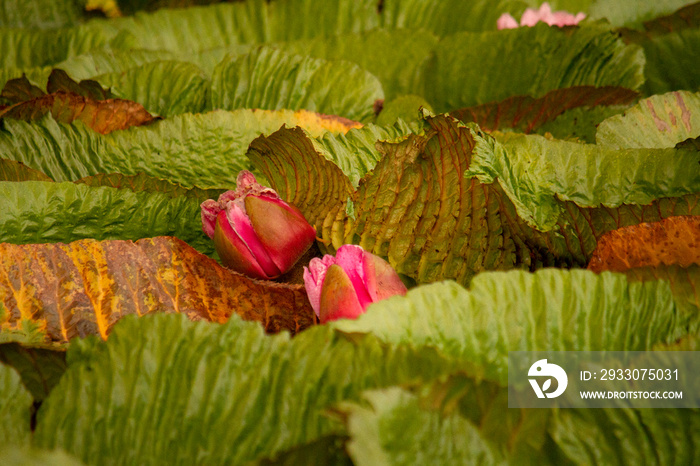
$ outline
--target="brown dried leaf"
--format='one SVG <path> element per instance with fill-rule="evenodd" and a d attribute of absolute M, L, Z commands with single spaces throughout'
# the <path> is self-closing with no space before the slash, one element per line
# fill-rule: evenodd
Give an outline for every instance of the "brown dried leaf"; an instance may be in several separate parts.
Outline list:
<path fill-rule="evenodd" d="M 125 315 L 134 314 L 141 316 L 154 312 L 182 312 L 192 319 L 223 323 L 235 312 L 244 319 L 260 321 L 269 333 L 286 329 L 295 333 L 315 323 L 315 315 L 308 302 L 303 286 L 257 281 L 223 268 L 215 261 L 201 254 L 179 239 L 170 237 L 157 237 L 136 241 L 110 241 L 82 240 L 71 243 L 20 245 L 0 243 L 0 304 L 4 308 L 0 315 L 0 333 L 20 333 L 28 328 L 38 334 L 43 334 L 44 341 L 64 343 L 77 336 L 82 337 L 92 334 L 107 338 L 113 325 Z"/>
<path fill-rule="evenodd" d="M 488 103 L 451 112 L 450 115 L 465 122 L 476 122 L 483 130 L 490 131 L 504 129 L 514 129 L 528 134 L 568 110 L 580 107 L 592 108 L 598 106 L 623 105 L 629 104 L 635 100 L 639 94 L 626 88 L 614 87 L 575 86 L 575 87 L 554 90 L 539 98 L 527 96 L 514 96 L 499 102 Z"/>
<path fill-rule="evenodd" d="M 0 98 L 6 99 L 8 101 L 12 104 L 14 104 L 40 97 L 46 94 L 38 87 L 33 85 L 32 85 L 26 77 L 26 75 L 21 76 L 23 77 L 10 80 L 6 83 L 0 95 Z"/>
<path fill-rule="evenodd" d="M 64 92 L 78 95 L 96 100 L 106 100 L 113 97 L 109 89 L 104 89 L 97 81 L 91 80 L 83 80 L 79 83 L 70 78 L 66 72 L 60 69 L 53 69 L 48 79 L 47 88 L 48 93 Z"/>
<path fill-rule="evenodd" d="M 685 267 L 695 264 L 700 265 L 700 216 L 678 216 L 651 223 L 642 223 L 608 232 L 602 236 L 599 240 L 588 267 L 591 270 L 598 273 L 606 270 L 618 272 L 623 272 L 633 268 L 654 267 L 665 265 L 678 265 Z"/>
<path fill-rule="evenodd" d="M 50 112 L 57 121 L 64 123 L 70 123 L 76 120 L 80 120 L 94 130 L 102 134 L 106 134 L 116 130 L 126 129 L 132 126 L 138 126 L 152 122 L 154 118 L 142 105 L 131 101 L 119 99 L 110 99 L 100 101 L 70 93 L 62 92 L 58 92 L 9 106 L 0 112 L 0 118 L 12 118 L 27 121 L 38 119 Z"/>

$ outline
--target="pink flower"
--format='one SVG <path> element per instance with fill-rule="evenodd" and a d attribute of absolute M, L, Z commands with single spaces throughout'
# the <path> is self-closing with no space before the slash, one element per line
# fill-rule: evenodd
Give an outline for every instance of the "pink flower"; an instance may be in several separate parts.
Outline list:
<path fill-rule="evenodd" d="M 338 250 L 336 256 L 326 255 L 322 258 L 315 258 L 310 261 L 308 268 L 304 267 L 304 280 L 310 303 L 322 323 L 343 318 L 353 319 L 364 313 L 366 309 L 371 303 L 396 295 L 404 295 L 407 290 L 396 272 L 385 260 L 354 245 L 343 245 Z"/>
<path fill-rule="evenodd" d="M 523 14 L 520 21 L 520 26 L 525 26 L 532 27 L 541 21 L 551 26 L 557 26 L 559 27 L 576 25 L 587 16 L 581 12 L 575 15 L 569 13 L 565 11 L 552 12 L 550 5 L 546 2 L 540 6 L 539 10 L 532 9 L 528 8 Z M 497 21 L 497 27 L 499 30 L 517 28 L 519 23 L 509 14 L 505 12 Z"/>
<path fill-rule="evenodd" d="M 266 279 L 274 278 L 288 271 L 309 248 L 315 240 L 315 230 L 306 220 L 300 211 L 282 200 L 275 191 L 259 184 L 252 173 L 248 171 L 241 171 L 238 176 L 236 190 L 222 193 L 217 201 L 208 200 L 201 204 L 202 228 L 207 235 L 214 240 L 215 248 L 225 266 L 255 278 Z"/>

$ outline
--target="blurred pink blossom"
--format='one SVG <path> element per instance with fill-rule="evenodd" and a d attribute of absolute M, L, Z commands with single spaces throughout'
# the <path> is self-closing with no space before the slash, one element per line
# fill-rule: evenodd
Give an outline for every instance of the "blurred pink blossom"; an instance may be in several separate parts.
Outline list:
<path fill-rule="evenodd" d="M 575 15 L 569 13 L 565 11 L 560 11 L 552 12 L 550 5 L 546 2 L 540 6 L 539 10 L 528 8 L 523 14 L 520 21 L 520 25 L 510 14 L 504 13 L 497 21 L 497 27 L 499 30 L 504 29 L 512 29 L 521 26 L 525 26 L 532 27 L 541 21 L 551 26 L 557 26 L 559 27 L 576 25 L 586 17 L 585 13 L 580 12 Z"/>

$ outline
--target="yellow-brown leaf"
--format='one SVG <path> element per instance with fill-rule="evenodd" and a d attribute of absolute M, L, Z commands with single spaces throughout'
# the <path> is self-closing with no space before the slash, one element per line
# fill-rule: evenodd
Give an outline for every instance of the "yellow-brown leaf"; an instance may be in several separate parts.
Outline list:
<path fill-rule="evenodd" d="M 257 281 L 223 268 L 215 261 L 201 254 L 179 239 L 170 237 L 157 237 L 136 241 L 99 241 L 88 239 L 69 243 L 17 245 L 0 242 L 0 302 L 6 311 L 0 314 L 0 324 L 3 332 L 19 331 L 29 321 L 44 333 L 46 342 L 64 343 L 75 337 L 96 334 L 106 339 L 112 327 L 121 317 L 131 314 L 143 315 L 153 312 L 182 312 L 192 319 L 224 323 L 234 312 L 247 320 L 260 321 L 269 333 L 287 329 L 295 333 L 315 323 L 315 315 L 308 302 L 303 286 Z"/>
<path fill-rule="evenodd" d="M 678 265 L 685 267 L 695 264 L 700 265 L 700 216 L 677 216 L 651 223 L 643 223 L 608 232 L 601 237 L 590 261 L 588 268 L 596 272 L 601 272 L 606 270 L 620 272 L 635 268 L 648 267 L 657 267 L 663 265 Z"/>

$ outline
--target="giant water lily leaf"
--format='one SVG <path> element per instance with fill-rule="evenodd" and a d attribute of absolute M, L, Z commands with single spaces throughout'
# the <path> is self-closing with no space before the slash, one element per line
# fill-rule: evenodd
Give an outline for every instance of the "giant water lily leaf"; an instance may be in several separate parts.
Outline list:
<path fill-rule="evenodd" d="M 383 157 L 361 181 L 354 193 L 327 153 L 343 153 L 340 143 L 327 150 L 299 130 L 281 130 L 269 137 L 262 137 L 252 143 L 248 155 L 282 197 L 298 206 L 316 227 L 327 251 L 331 251 L 346 243 L 358 244 L 374 253 L 387 258 L 397 271 L 422 283 L 451 278 L 465 285 L 478 271 L 558 265 L 586 266 L 601 234 L 621 227 L 672 216 L 700 214 L 697 174 L 689 170 L 675 170 L 674 165 L 694 167 L 698 152 L 656 151 L 667 156 L 668 163 L 656 158 L 658 173 L 644 171 L 641 164 L 637 173 L 624 166 L 625 176 L 665 180 L 655 189 L 624 185 L 612 172 L 599 176 L 596 167 L 601 164 L 602 154 L 596 147 L 570 143 L 564 151 L 563 142 L 542 140 L 544 144 L 560 145 L 561 152 L 548 150 L 547 154 L 554 162 L 546 163 L 533 153 L 531 159 L 544 165 L 537 177 L 528 170 L 528 160 L 511 159 L 506 151 L 499 152 L 503 166 L 509 170 L 475 178 L 460 176 L 467 170 L 475 170 L 484 163 L 479 145 L 490 145 L 490 154 L 499 144 L 489 136 L 446 116 L 426 118 L 419 132 L 396 140 L 377 144 L 377 159 Z M 599 186 L 588 186 L 584 178 L 564 169 L 568 163 L 589 165 Z M 529 224 L 537 215 L 552 222 L 550 232 L 541 232 Z M 529 183 L 538 194 L 537 203 L 519 201 L 517 196 L 530 196 L 521 188 Z M 648 150 L 623 152 L 630 159 L 646 160 Z M 600 200 L 586 204 L 589 197 L 619 202 L 613 207 L 599 207 Z M 573 200 L 563 202 L 551 192 L 559 188 Z M 514 196 L 502 187 L 501 177 L 512 183 Z M 618 160 L 612 159 L 604 162 L 623 170 Z M 615 196 L 641 204 L 622 204 Z M 360 163 L 348 165 L 361 168 Z"/>
<path fill-rule="evenodd" d="M 640 27 L 642 23 L 651 19 L 664 15 L 668 15 L 681 8 L 693 2 L 693 0 L 662 0 L 655 2 L 648 2 L 644 0 L 630 0 L 621 2 L 614 0 L 597 0 L 593 2 L 588 11 L 590 18 L 595 19 L 607 19 L 613 26 L 620 27 L 624 26 L 631 27 Z"/>
<path fill-rule="evenodd" d="M 78 120 L 99 133 L 103 134 L 149 123 L 153 121 L 153 116 L 140 104 L 128 100 L 112 99 L 98 101 L 75 94 L 63 92 L 57 92 L 11 106 L 0 111 L 0 118 L 9 118 L 27 121 L 33 121 L 41 118 L 50 113 L 56 121 L 63 123 L 71 123 Z"/>
<path fill-rule="evenodd" d="M 44 96 L 45 92 L 38 87 L 33 85 L 27 78 L 25 74 L 22 77 L 10 80 L 4 85 L 0 94 L 0 97 L 10 104 L 14 104 Z"/>
<path fill-rule="evenodd" d="M 15 445 L 0 449 L 0 463 L 6 466 L 84 466 L 82 462 L 60 450 L 48 451 L 16 446 Z"/>
<path fill-rule="evenodd" d="M 119 72 L 115 72 L 95 77 L 102 84 L 113 88 L 114 93 L 119 97 L 140 103 L 151 112 L 166 117 L 184 113 L 198 113 L 204 110 L 209 89 L 208 79 L 198 67 L 190 63 L 171 61 L 159 61 L 144 64 L 138 67 Z"/>
<path fill-rule="evenodd" d="M 51 72 L 55 68 L 49 66 L 24 69 L 11 67 L 5 68 L 0 67 L 0 86 L 4 89 L 9 81 L 25 77 L 27 78 L 31 85 L 35 85 L 40 90 L 44 86 Z M 21 100 L 26 100 L 23 95 Z M 3 102 L 1 98 L 0 102 Z M 7 100 L 3 101 L 7 103 Z"/>
<path fill-rule="evenodd" d="M 345 403 L 342 408 L 347 417 L 348 430 L 351 437 L 347 447 L 355 465 L 359 466 L 405 464 L 409 462 L 416 464 L 438 464 L 489 465 L 504 464 L 505 460 L 497 448 L 482 435 L 477 425 L 455 413 L 444 414 L 437 410 L 432 410 L 421 405 L 421 399 L 397 387 L 388 389 L 365 392 L 363 396 L 369 406 Z"/>
<path fill-rule="evenodd" d="M 80 9 L 76 1 L 64 0 L 7 0 L 0 5 L 0 28 L 26 28 L 49 29 L 75 25 L 80 20 Z"/>
<path fill-rule="evenodd" d="M 22 384 L 19 374 L 12 368 L 0 363 L 0 433 L 3 440 L 3 445 L 10 445 L 25 446 L 29 444 L 31 435 L 30 425 L 32 402 L 32 397 Z"/>
<path fill-rule="evenodd" d="M 76 79 L 87 79 L 108 74 L 121 72 L 135 68 L 151 62 L 173 60 L 176 56 L 172 52 L 161 50 L 132 49 L 124 50 L 105 47 L 84 54 L 70 57 L 54 66 L 63 70 Z"/>
<path fill-rule="evenodd" d="M 700 216 L 679 216 L 668 218 L 658 222 L 635 225 L 606 233 L 600 240 L 589 265 L 589 269 L 598 272 L 605 270 L 622 272 L 632 268 L 649 267 L 656 267 L 662 265 L 678 265 L 687 267 L 693 264 L 700 265 Z"/>
<path fill-rule="evenodd" d="M 463 173 L 469 168 L 474 139 L 468 129 L 449 118 L 440 117 L 428 120 L 424 135 L 416 135 L 398 143 L 379 143 L 378 148 L 383 157 L 371 173 L 360 182 L 354 201 L 354 218 L 332 219 L 328 228 L 324 225 L 324 237 L 330 230 L 330 238 L 335 248 L 345 243 L 359 244 L 367 250 L 387 258 L 397 271 L 424 283 L 451 277 L 465 284 L 476 273 L 482 270 L 507 269 L 516 266 L 517 257 L 516 245 L 499 212 L 501 207 L 498 193 L 476 181 L 464 177 Z"/>
<path fill-rule="evenodd" d="M 171 462 L 218 464 L 244 464 L 249 461 L 268 457 L 345 431 L 342 425 L 322 412 L 338 401 L 358 399 L 362 390 L 434 378 L 450 370 L 453 364 L 428 348 L 417 351 L 406 346 L 382 346 L 372 336 L 352 342 L 326 326 L 314 327 L 290 339 L 288 334 L 266 336 L 259 325 L 242 321 L 235 315 L 224 325 L 188 321 L 180 316 L 160 314 L 139 319 L 127 318 L 117 324 L 107 342 L 79 341 L 72 344 L 68 353 L 69 369 L 41 408 L 34 440 L 36 445 L 45 448 L 60 447 L 86 461 L 99 456 L 109 464 L 138 462 L 156 464 Z"/>
<path fill-rule="evenodd" d="M 483 33 L 460 33 L 444 38 L 436 48 L 434 57 L 426 63 L 423 72 L 426 99 L 437 112 L 445 112 L 501 100 L 512 96 L 527 95 L 538 98 L 555 89 L 586 85 L 598 87 L 617 86 L 635 90 L 644 83 L 642 71 L 644 60 L 642 51 L 637 45 L 626 45 L 606 28 L 596 25 L 563 30 L 556 27 L 552 28 L 542 24 L 534 27 Z M 536 50 L 530 49 L 534 43 L 540 44 Z M 589 65 L 597 62 L 595 68 Z"/>
<path fill-rule="evenodd" d="M 643 23 L 643 31 L 624 28 L 619 31 L 625 39 L 639 43 L 647 39 L 656 37 L 688 28 L 692 28 L 700 26 L 700 5 L 696 3 L 681 8 L 670 15 L 658 17 Z"/>
<path fill-rule="evenodd" d="M 519 215 L 533 226 L 544 231 L 554 228 L 563 209 L 560 200 L 575 202 L 579 207 L 594 207 L 600 205 L 613 208 L 625 204 L 648 204 L 655 199 L 678 196 L 700 192 L 700 172 L 696 167 L 700 160 L 700 152 L 671 149 L 635 149 L 619 150 L 603 148 L 599 146 L 552 140 L 536 135 L 510 135 L 500 141 L 490 138 L 479 138 L 467 176 L 475 176 L 484 183 L 491 183 L 497 180 L 515 205 Z"/>
<path fill-rule="evenodd" d="M 626 274 L 630 280 L 641 281 L 664 280 L 669 282 L 678 306 L 689 315 L 700 315 L 700 276 L 700 216 L 678 216 L 651 223 L 643 223 L 608 232 L 601 237 L 588 265 L 588 269 L 598 272 L 609 270 Z M 699 327 L 693 326 L 691 330 L 695 333 Z"/>
<path fill-rule="evenodd" d="M 127 30 L 140 39 L 141 48 L 169 50 L 178 53 L 184 50 L 201 51 L 231 45 L 296 40 L 376 29 L 380 23 L 376 2 L 372 0 L 342 0 L 321 5 L 311 0 L 283 0 L 274 4 L 261 0 L 240 3 L 226 3 L 204 7 L 174 10 L 163 9 L 150 14 L 141 14 L 128 18 L 121 18 L 113 22 L 120 30 Z M 314 17 L 315 21 L 308 21 L 308 17 Z"/>
<path fill-rule="evenodd" d="M 21 69 L 52 65 L 72 56 L 83 54 L 87 52 L 110 44 L 114 40 L 114 45 L 123 45 L 123 42 L 117 42 L 113 31 L 90 24 L 70 28 L 52 29 L 45 31 L 40 31 L 32 29 L 4 29 L 0 34 L 0 49 L 4 52 L 0 58 L 0 68 L 11 67 Z"/>
<path fill-rule="evenodd" d="M 451 115 L 465 122 L 475 122 L 484 130 L 488 131 L 499 130 L 513 130 L 525 133 L 531 133 L 545 124 L 554 120 L 565 112 L 577 108 L 589 108 L 601 106 L 622 106 L 629 105 L 638 96 L 637 92 L 618 87 L 606 87 L 598 88 L 591 86 L 577 86 L 569 88 L 551 91 L 540 98 L 535 98 L 528 96 L 517 96 L 508 98 L 500 102 L 489 103 L 450 112 Z"/>
<path fill-rule="evenodd" d="M 597 144 L 612 148 L 670 148 L 687 139 L 700 137 L 700 93 L 695 93 L 684 91 L 680 91 L 654 96 L 643 100 L 623 114 L 611 117 L 600 124 L 596 136 Z"/>
<path fill-rule="evenodd" d="M 37 87 L 31 84 L 25 76 L 8 81 L 0 96 L 12 104 L 4 108 L 0 107 L 0 118 L 10 118 L 31 121 L 39 119 L 49 113 L 58 121 L 68 124 L 78 119 L 94 130 L 103 134 L 130 127 L 150 123 L 154 119 L 140 104 L 130 101 L 111 98 L 111 93 L 101 87 L 98 82 L 91 80 L 84 80 L 78 83 L 69 77 L 65 71 L 54 68 L 48 78 L 47 95 Z"/>
<path fill-rule="evenodd" d="M 579 107 L 566 111 L 551 121 L 545 123 L 533 132 L 540 135 L 551 136 L 557 139 L 577 141 L 591 144 L 595 143 L 597 127 L 600 123 L 606 119 L 624 112 L 628 107 L 628 105 L 617 106 L 616 104 L 611 106 L 600 106 L 591 108 Z"/>
<path fill-rule="evenodd" d="M 554 418 L 549 430 L 551 436 L 564 452 L 564 457 L 571 461 L 586 464 L 603 464 L 618 465 L 643 464 L 652 458 L 659 464 L 692 464 L 700 460 L 700 454 L 696 448 L 700 426 L 700 416 L 695 409 L 645 409 L 613 408 L 611 409 L 567 409 L 554 411 Z"/>
<path fill-rule="evenodd" d="M 359 34 L 339 35 L 327 38 L 321 37 L 314 39 L 274 44 L 287 52 L 329 60 L 346 60 L 357 64 L 377 77 L 380 81 L 387 99 L 391 99 L 399 95 L 419 92 L 416 81 L 420 65 L 429 55 L 437 42 L 437 37 L 426 31 L 412 29 L 398 30 L 378 29 Z"/>
<path fill-rule="evenodd" d="M 696 64 L 700 58 L 700 28 L 689 28 L 657 37 L 642 43 L 646 59 L 645 72 L 646 77 L 645 90 L 647 94 L 660 94 L 677 90 L 699 91 L 700 87 L 700 74 L 697 70 Z"/>
<path fill-rule="evenodd" d="M 0 361 L 15 368 L 20 375 L 23 384 L 31 394 L 35 401 L 42 401 L 57 384 L 66 369 L 65 350 L 55 345 L 30 346 L 21 344 L 17 342 L 0 343 Z M 19 334 L 0 334 L 0 338 L 15 339 Z"/>
<path fill-rule="evenodd" d="M 156 236 L 176 236 L 206 254 L 212 254 L 214 250 L 212 242 L 201 230 L 201 214 L 198 199 L 181 196 L 175 198 L 166 193 L 152 192 L 134 192 L 129 189 L 117 189 L 106 187 L 92 187 L 81 184 L 34 181 L 18 182 L 0 182 L 0 196 L 3 200 L 3 208 L 0 212 L 0 243 L 6 242 L 16 244 L 68 242 L 86 238 L 105 239 L 125 239 L 134 240 Z"/>
<path fill-rule="evenodd" d="M 220 111 L 194 115 L 187 114 L 156 122 L 148 126 L 132 128 L 123 132 L 119 131 L 103 136 L 96 133 L 80 124 L 66 125 L 58 123 L 49 117 L 31 124 L 5 119 L 4 131 L 0 131 L 0 151 L 3 157 L 20 161 L 32 168 L 42 171 L 57 181 L 70 181 L 102 173 L 121 173 L 128 176 L 143 173 L 188 187 L 197 186 L 205 188 L 229 188 L 235 186 L 238 171 L 251 168 L 244 154 L 251 141 L 261 134 L 270 134 L 285 124 L 292 126 L 301 125 L 316 137 L 328 131 L 347 131 L 351 124 L 305 112 L 240 110 L 232 112 Z"/>
<path fill-rule="evenodd" d="M 134 314 L 140 316 L 155 312 L 178 312 L 193 320 L 205 320 L 222 323 L 235 313 L 246 319 L 259 321 L 268 331 L 288 330 L 296 332 L 314 324 L 314 315 L 302 286 L 256 281 L 245 276 L 229 271 L 176 238 L 156 237 L 135 242 L 82 240 L 68 244 L 40 244 L 22 245 L 2 244 L 2 264 L 0 268 L 0 299 L 5 309 L 1 325 L 2 332 L 17 332 L 30 321 L 37 329 L 36 333 L 43 334 L 45 342 L 66 343 L 73 338 L 98 335 L 106 339 L 115 323 L 126 315 Z M 17 266 L 22 271 L 17 282 L 13 270 Z"/>
<path fill-rule="evenodd" d="M 458 0 L 430 1 L 412 0 L 385 0 L 382 5 L 383 26 L 389 28 L 426 29 L 438 35 L 443 36 L 462 31 L 471 31 L 475 32 L 488 31 L 496 31 L 497 21 L 501 14 L 509 13 L 519 18 L 526 6 L 525 2 L 509 0 L 498 0 L 494 1 L 482 0 L 476 0 L 465 2 Z"/>
<path fill-rule="evenodd" d="M 64 70 L 55 67 L 49 76 L 47 83 L 47 93 L 64 92 L 71 93 L 96 100 L 105 100 L 112 97 L 111 92 L 107 89 L 102 88 L 98 82 L 88 79 L 77 82 L 70 77 Z"/>
<path fill-rule="evenodd" d="M 334 323 L 333 327 L 344 332 L 374 334 L 382 341 L 395 344 L 408 337 L 414 346 L 434 344 L 445 354 L 471 363 L 467 366 L 471 375 L 497 382 L 502 386 L 507 385 L 508 351 L 555 351 L 646 350 L 659 341 L 671 342 L 683 335 L 689 322 L 697 322 L 700 316 L 684 314 L 675 303 L 668 283 L 663 281 L 632 283 L 623 275 L 607 273 L 599 275 L 589 271 L 546 269 L 531 273 L 520 271 L 482 273 L 474 278 L 468 290 L 451 282 L 431 284 L 409 291 L 405 298 L 394 298 L 373 304 L 356 320 L 341 320 Z"/>
<path fill-rule="evenodd" d="M 41 172 L 30 168 L 23 164 L 23 163 L 12 160 L 0 159 L 0 181 L 27 181 L 31 180 L 40 181 L 53 181 L 48 176 Z"/>
<path fill-rule="evenodd" d="M 252 162 L 266 177 L 282 198 L 299 208 L 307 220 L 319 232 L 326 217 L 332 212 L 338 213 L 354 190 L 348 178 L 339 167 L 319 154 L 316 141 L 308 136 L 307 132 L 300 128 L 283 129 L 267 137 L 260 137 L 251 143 L 248 154 Z M 304 176 L 297 176 L 299 170 L 303 170 Z"/>
<path fill-rule="evenodd" d="M 79 183 L 94 187 L 105 186 L 116 188 L 127 188 L 135 192 L 155 192 L 164 193 L 174 198 L 181 196 L 193 198 L 202 202 L 208 199 L 216 199 L 225 191 L 221 189 L 216 189 L 186 188 L 178 184 L 152 177 L 142 173 L 134 175 L 124 175 L 120 173 L 113 173 L 109 174 L 99 174 L 79 179 L 74 182 Z"/>
<path fill-rule="evenodd" d="M 257 108 L 270 110 L 285 109 L 301 109 L 342 116 L 353 120 L 366 121 L 374 117 L 374 103 L 384 98 L 382 87 L 377 78 L 354 64 L 347 62 L 332 62 L 289 54 L 267 47 L 262 47 L 248 54 L 226 58 L 215 69 L 212 81 L 210 108 L 217 109 Z"/>
<path fill-rule="evenodd" d="M 423 126 L 421 122 L 408 124 L 400 121 L 390 126 L 380 126 L 369 124 L 360 129 L 354 128 L 347 132 L 329 132 L 320 137 L 312 139 L 312 135 L 297 131 L 292 128 L 282 128 L 276 133 L 275 137 L 283 140 L 288 139 L 302 145 L 313 148 L 313 153 L 318 154 L 337 165 L 348 178 L 353 186 L 357 186 L 361 177 L 372 170 L 381 157 L 376 145 L 377 141 L 395 141 L 402 140 L 410 134 L 419 133 Z M 264 139 L 260 139 L 251 145 L 247 154 L 250 159 L 264 172 L 269 179 L 274 177 L 274 169 L 270 166 L 264 169 L 263 165 L 270 165 L 279 156 L 291 157 L 294 163 L 300 168 L 307 163 L 313 165 L 312 159 L 317 157 L 306 158 L 309 153 L 305 151 L 294 153 L 289 152 L 289 149 L 264 152 Z M 286 190 L 281 181 L 277 185 L 281 190 Z M 308 125 L 300 125 L 308 131 Z M 294 195 L 289 191 L 290 196 Z"/>

